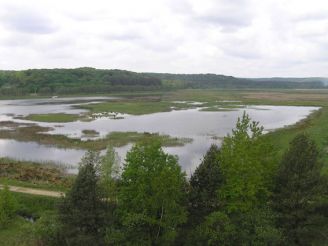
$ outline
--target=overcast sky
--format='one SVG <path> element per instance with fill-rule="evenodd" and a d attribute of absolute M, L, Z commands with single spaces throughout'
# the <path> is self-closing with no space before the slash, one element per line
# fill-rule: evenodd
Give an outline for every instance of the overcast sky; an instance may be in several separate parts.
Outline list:
<path fill-rule="evenodd" d="M 214 73 L 245 77 L 289 76 L 328 76 L 328 0 L 91 0 L 21 0 L 0 0 L 0 69 L 53 68 L 87 67 L 124 69 L 141 72 L 204 73 Z"/>

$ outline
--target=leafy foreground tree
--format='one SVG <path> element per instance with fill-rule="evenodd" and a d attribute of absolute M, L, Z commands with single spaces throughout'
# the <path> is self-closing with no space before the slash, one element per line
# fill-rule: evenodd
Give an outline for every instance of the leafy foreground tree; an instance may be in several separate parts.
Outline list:
<path fill-rule="evenodd" d="M 100 163 L 99 170 L 100 177 L 99 178 L 99 184 L 101 188 L 103 193 L 104 199 L 108 201 L 108 204 L 111 204 L 117 201 L 118 185 L 119 176 L 120 172 L 120 159 L 118 155 L 115 151 L 113 147 L 114 146 L 109 145 L 107 148 L 106 153 L 102 158 Z"/>
<path fill-rule="evenodd" d="M 100 164 L 100 160 L 99 153 L 95 152 L 89 151 L 81 161 L 78 174 L 72 188 L 63 200 L 60 206 L 59 213 L 59 217 L 62 227 L 60 232 L 62 240 L 61 245 L 103 245 L 104 231 L 105 223 L 104 219 L 106 218 L 105 213 L 104 204 L 98 184 L 99 178 L 98 168 Z"/>
<path fill-rule="evenodd" d="M 288 150 L 283 157 L 277 176 L 273 204 L 275 209 L 279 215 L 277 225 L 282 228 L 286 241 L 286 245 L 312 245 L 318 242 L 322 245 L 328 244 L 327 235 L 327 227 L 328 221 L 321 208 L 327 200 L 326 189 L 320 174 L 321 170 L 321 164 L 318 159 L 318 151 L 315 143 L 304 134 L 300 134 L 293 139 Z M 326 203 L 326 209 L 328 208 Z"/>
<path fill-rule="evenodd" d="M 10 221 L 15 215 L 18 206 L 17 202 L 15 198 L 10 192 L 8 186 L 6 186 L 2 189 L 4 190 L 0 190 L 0 228 L 6 227 Z"/>
<path fill-rule="evenodd" d="M 272 146 L 266 143 L 262 136 L 263 132 L 263 127 L 257 122 L 252 122 L 248 115 L 244 112 L 242 118 L 238 118 L 236 128 L 232 130 L 232 134 L 225 137 L 222 144 L 219 159 L 224 179 L 223 185 L 219 190 L 219 198 L 221 203 L 227 212 L 246 212 L 266 202 L 268 197 L 274 168 Z"/>
<path fill-rule="evenodd" d="M 238 119 L 236 127 L 232 132 L 232 134 L 225 137 L 217 157 L 222 175 L 222 184 L 218 187 L 216 195 L 216 202 L 218 209 L 206 217 L 204 222 L 198 226 L 189 242 L 198 245 L 256 245 L 277 244 L 280 238 L 280 233 L 274 226 L 274 216 L 268 205 L 270 190 L 272 184 L 271 179 L 274 170 L 272 149 L 270 145 L 266 144 L 262 136 L 263 127 L 259 126 L 258 122 L 251 122 L 249 116 L 244 113 L 241 119 Z"/>
<path fill-rule="evenodd" d="M 185 189 L 186 183 L 185 176 L 177 162 L 177 158 L 171 155 L 164 153 L 159 143 L 141 143 L 135 145 L 127 155 L 126 159 L 126 163 L 123 169 L 122 178 L 118 200 L 118 207 L 121 226 L 120 231 L 111 229 L 107 234 L 108 243 L 118 245 L 171 245 L 176 237 L 178 226 L 186 221 L 186 210 L 184 206 L 185 200 Z"/>

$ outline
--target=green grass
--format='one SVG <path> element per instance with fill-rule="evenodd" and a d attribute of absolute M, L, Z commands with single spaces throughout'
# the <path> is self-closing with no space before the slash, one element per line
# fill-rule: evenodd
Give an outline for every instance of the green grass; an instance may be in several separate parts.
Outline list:
<path fill-rule="evenodd" d="M 55 198 L 40 196 L 33 195 L 20 193 L 16 193 L 12 192 L 13 196 L 14 196 L 18 203 L 18 207 L 17 216 L 15 216 L 5 228 L 0 228 L 0 245 L 11 246 L 35 246 L 39 245 L 37 241 L 36 236 L 34 232 L 34 228 L 35 224 L 25 220 L 22 216 L 32 217 L 36 219 L 40 217 L 48 211 L 53 211 L 56 209 L 59 199 Z"/>
<path fill-rule="evenodd" d="M 0 245 L 7 246 L 38 246 L 37 241 L 33 232 L 33 224 L 18 216 L 14 217 L 7 227 L 3 228 L 0 229 Z"/>
<path fill-rule="evenodd" d="M 265 138 L 271 143 L 272 143 L 278 153 L 278 157 L 281 157 L 286 150 L 288 149 L 290 141 L 298 134 L 305 133 L 315 141 L 321 153 L 320 158 L 323 164 L 323 168 L 322 172 L 328 175 L 328 107 L 324 107 L 321 109 L 313 113 L 307 118 L 303 120 L 292 126 L 276 130 L 276 131 L 266 134 Z"/>
<path fill-rule="evenodd" d="M 79 119 L 79 115 L 75 114 L 55 113 L 57 114 L 31 114 L 25 117 L 24 118 L 24 119 L 32 121 L 43 122 L 49 122 L 60 123 L 71 122 L 75 121 Z"/>
<path fill-rule="evenodd" d="M 47 211 L 52 211 L 57 208 L 59 198 L 43 196 L 34 195 L 21 193 L 12 192 L 19 205 L 18 209 L 17 214 L 23 215 L 30 216 L 34 218 L 38 218 Z"/>

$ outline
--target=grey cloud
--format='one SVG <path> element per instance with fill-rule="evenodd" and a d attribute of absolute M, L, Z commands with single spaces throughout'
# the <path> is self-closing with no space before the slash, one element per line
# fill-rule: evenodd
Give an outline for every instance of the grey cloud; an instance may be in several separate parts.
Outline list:
<path fill-rule="evenodd" d="M 7 29 L 11 31 L 13 30 L 18 32 L 34 34 L 45 34 L 52 33 L 56 31 L 56 27 L 52 21 L 41 13 L 35 11 L 28 8 L 16 7 L 7 7 L 5 10 L 3 15 L 1 19 L 3 24 Z"/>

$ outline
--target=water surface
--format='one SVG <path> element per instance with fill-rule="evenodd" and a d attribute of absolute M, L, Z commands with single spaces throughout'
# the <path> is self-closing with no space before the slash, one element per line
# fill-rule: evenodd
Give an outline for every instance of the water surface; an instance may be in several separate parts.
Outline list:
<path fill-rule="evenodd" d="M 259 121 L 264 127 L 265 131 L 269 131 L 275 129 L 294 124 L 305 117 L 318 108 L 314 107 L 274 106 L 247 106 L 244 108 L 238 108 L 232 111 L 212 112 L 201 111 L 197 108 L 167 112 L 163 112 L 137 116 L 129 115 L 124 115 L 124 119 L 113 119 L 106 117 L 101 117 L 89 122 L 80 121 L 64 123 L 46 123 L 34 122 L 42 126 L 49 126 L 54 129 L 47 134 L 63 134 L 73 138 L 80 138 L 84 129 L 99 131 L 99 137 L 103 137 L 109 133 L 116 131 L 123 132 L 127 131 L 146 132 L 165 134 L 175 137 L 183 137 L 192 138 L 193 141 L 181 147 L 165 147 L 166 152 L 179 156 L 179 162 L 183 169 L 188 173 L 192 172 L 199 163 L 202 157 L 206 152 L 212 143 L 220 144 L 220 139 L 230 132 L 235 125 L 238 118 L 246 111 L 254 121 Z M 86 111 L 72 107 L 77 104 L 94 102 L 114 99 L 105 97 L 86 98 L 82 98 L 48 99 L 18 100 L 10 100 L 0 101 L 0 121 L 10 120 L 20 122 L 31 122 L 29 121 L 15 119 L 15 116 L 22 115 L 46 113 L 62 113 L 79 114 Z M 5 156 L 18 159 L 41 161 L 53 161 L 75 165 L 77 164 L 84 153 L 82 150 L 65 149 L 60 149 L 53 147 L 43 146 L 33 142 L 20 142 L 13 140 L 2 139 L 0 142 L 0 156 Z M 126 153 L 131 147 L 131 144 L 116 149 L 123 160 Z M 196 107 L 201 106 L 200 103 L 195 102 Z"/>

